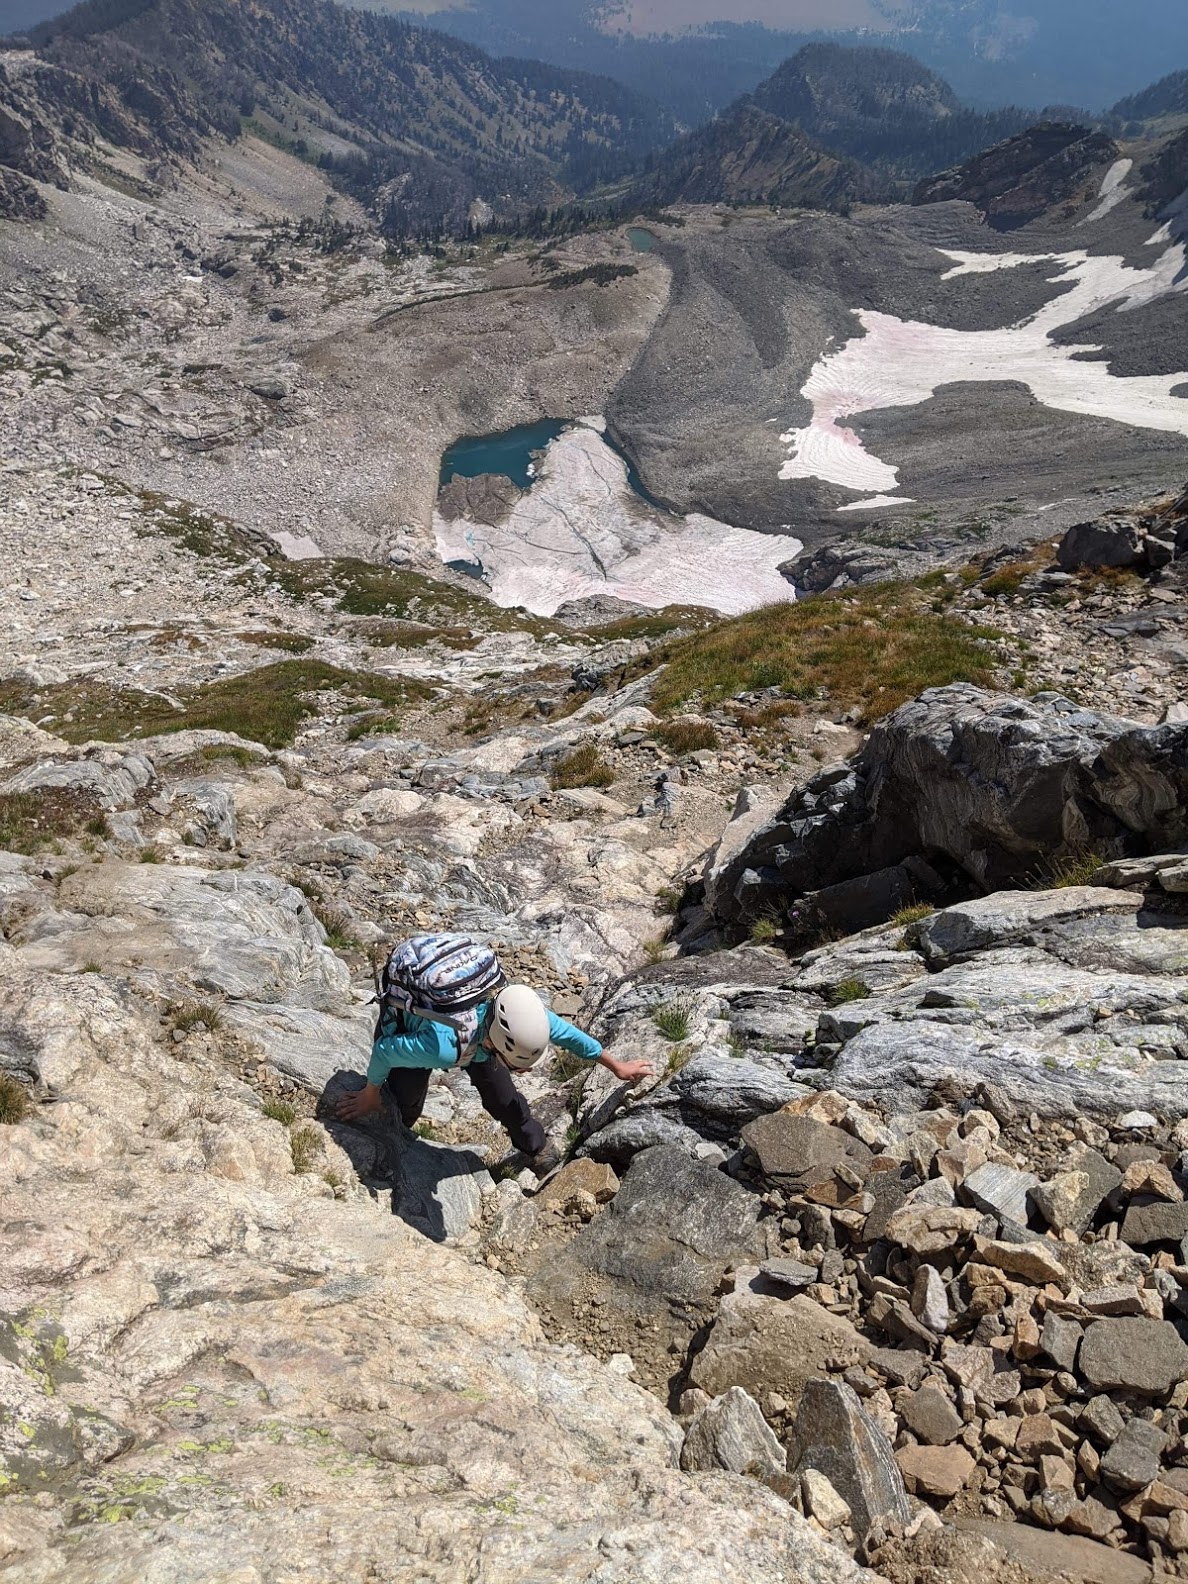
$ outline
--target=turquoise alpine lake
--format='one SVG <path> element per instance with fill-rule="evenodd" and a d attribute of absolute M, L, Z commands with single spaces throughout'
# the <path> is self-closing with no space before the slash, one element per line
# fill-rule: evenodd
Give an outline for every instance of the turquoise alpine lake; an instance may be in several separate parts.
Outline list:
<path fill-rule="evenodd" d="M 530 489 L 536 476 L 529 470 L 548 446 L 572 425 L 566 421 L 545 419 L 486 435 L 460 438 L 442 454 L 439 487 L 443 488 L 455 477 L 473 478 L 483 474 L 505 475 L 521 489 Z M 652 495 L 644 485 L 634 461 L 611 433 L 603 432 L 603 442 L 620 457 L 626 467 L 629 486 L 639 497 L 661 513 L 668 515 L 670 509 Z"/>
<path fill-rule="evenodd" d="M 528 489 L 534 480 L 531 470 L 536 454 L 542 451 L 568 427 L 566 421 L 545 419 L 487 435 L 462 437 L 446 449 L 442 455 L 439 484 L 443 487 L 456 477 L 473 478 L 486 473 L 506 476 L 521 489 Z"/>
<path fill-rule="evenodd" d="M 652 231 L 642 227 L 630 227 L 627 232 L 628 241 L 633 250 L 638 253 L 649 253 L 654 251 L 658 243 L 658 239 Z"/>

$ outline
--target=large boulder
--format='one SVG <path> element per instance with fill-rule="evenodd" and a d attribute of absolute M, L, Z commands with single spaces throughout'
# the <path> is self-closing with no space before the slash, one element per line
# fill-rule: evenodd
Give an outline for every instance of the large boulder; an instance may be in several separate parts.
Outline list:
<path fill-rule="evenodd" d="M 965 946 L 980 942 L 990 946 L 909 985 L 853 1001 L 821 1014 L 817 1042 L 838 1048 L 830 1079 L 836 1088 L 856 1098 L 877 1098 L 894 1109 L 941 1091 L 969 1094 L 982 1082 L 997 1085 L 1019 1105 L 1049 1117 L 1089 1114 L 1108 1121 L 1132 1108 L 1172 1118 L 1188 1115 L 1188 1092 L 1180 1056 L 1188 1047 L 1188 1005 L 1183 1001 L 1183 932 L 1170 928 L 1139 928 L 1136 897 L 1119 916 L 1107 899 L 1104 910 L 1078 906 L 1094 894 L 1089 887 L 1064 892 L 1015 894 L 969 905 L 979 911 L 979 929 L 947 924 L 943 913 L 926 927 L 934 941 Z M 1003 924 L 1002 941 L 1022 937 L 1030 944 L 1000 945 L 981 928 L 995 918 Z M 1024 925 L 1030 906 L 1035 923 L 1029 932 Z M 1071 899 L 1050 909 L 1049 897 Z"/>
<path fill-rule="evenodd" d="M 774 818 L 713 872 L 712 903 L 720 919 L 734 926 L 847 882 L 926 857 L 935 881 L 916 864 L 916 895 L 928 901 L 932 891 L 1005 889 L 1026 882 L 1062 854 L 1092 849 L 1106 856 L 1173 847 L 1188 839 L 1188 724 L 1147 727 L 1088 711 L 1053 693 L 1027 701 L 957 684 L 928 691 L 881 722 L 851 764 L 824 770 L 791 796 Z M 854 923 L 869 924 L 864 893 Z"/>
<path fill-rule="evenodd" d="M 58 891 L 62 912 L 41 915 L 24 935 L 30 960 L 46 968 L 80 967 L 87 962 L 128 970 L 165 987 L 176 984 L 259 1003 L 287 1002 L 337 1010 L 349 999 L 350 977 L 346 964 L 325 945 L 325 933 L 302 892 L 268 872 L 247 870 L 210 870 L 193 866 L 109 862 L 68 874 Z"/>
<path fill-rule="evenodd" d="M 758 1196 L 675 1145 L 661 1145 L 635 1156 L 611 1205 L 533 1275 L 527 1290 L 536 1307 L 570 1318 L 575 1301 L 596 1294 L 604 1320 L 625 1350 L 634 1354 L 647 1338 L 683 1343 L 712 1312 L 723 1272 L 764 1252 L 756 1227 L 761 1206 Z"/>
<path fill-rule="evenodd" d="M 791 1438 L 789 1466 L 792 1474 L 802 1474 L 811 1469 L 823 1474 L 849 1506 L 856 1537 L 861 1542 L 876 1523 L 906 1525 L 910 1515 L 903 1479 L 886 1435 L 863 1407 L 852 1387 L 842 1383 L 813 1378 L 804 1389 Z"/>
<path fill-rule="evenodd" d="M 774 1391 L 796 1409 L 809 1381 L 830 1371 L 840 1372 L 869 1358 L 872 1346 L 846 1319 L 832 1314 L 803 1294 L 787 1300 L 757 1294 L 746 1288 L 723 1297 L 718 1315 L 703 1349 L 693 1358 L 689 1382 L 716 1396 L 737 1385 L 759 1398 Z"/>

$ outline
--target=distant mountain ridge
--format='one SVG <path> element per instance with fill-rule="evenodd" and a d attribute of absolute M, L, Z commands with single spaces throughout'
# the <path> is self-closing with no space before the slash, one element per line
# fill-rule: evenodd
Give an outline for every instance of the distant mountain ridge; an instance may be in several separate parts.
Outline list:
<path fill-rule="evenodd" d="M 959 160 L 1021 129 L 1036 117 L 1034 112 L 1013 107 L 985 113 L 964 108 L 949 83 L 908 54 L 884 48 L 814 43 L 786 61 L 749 96 L 756 105 L 795 124 L 818 142 L 887 175 L 914 177 Z"/>
<path fill-rule="evenodd" d="M 184 154 L 213 131 L 234 138 L 253 117 L 268 136 L 325 165 L 362 198 L 377 203 L 387 229 L 398 232 L 439 224 L 459 228 L 476 198 L 503 214 L 551 201 L 622 173 L 671 137 L 675 127 L 662 110 L 609 80 L 525 61 L 495 60 L 455 38 L 318 0 L 88 0 L 65 16 L 30 30 L 37 65 L 21 77 L 34 102 L 16 113 L 56 119 L 61 137 L 92 130 L 126 146 Z M 88 117 L 88 108 L 108 105 L 107 129 Z"/>
<path fill-rule="evenodd" d="M 1188 69 L 1169 74 L 1143 91 L 1119 101 L 1112 109 L 1112 115 L 1126 122 L 1152 120 L 1171 115 L 1188 115 Z"/>
<path fill-rule="evenodd" d="M 657 160 L 654 170 L 632 190 L 635 201 L 664 205 L 675 203 L 754 203 L 843 210 L 864 194 L 869 184 L 867 173 L 857 164 L 821 147 L 794 125 L 744 99 L 717 120 L 679 140 Z"/>
<path fill-rule="evenodd" d="M 880 48 L 820 44 L 806 46 L 711 123 L 687 135 L 660 156 L 638 192 L 652 202 L 761 202 L 843 210 L 859 198 L 907 197 L 909 183 L 960 162 L 1026 127 L 1035 116 L 1017 108 L 985 113 L 965 109 L 949 85 L 910 56 Z"/>

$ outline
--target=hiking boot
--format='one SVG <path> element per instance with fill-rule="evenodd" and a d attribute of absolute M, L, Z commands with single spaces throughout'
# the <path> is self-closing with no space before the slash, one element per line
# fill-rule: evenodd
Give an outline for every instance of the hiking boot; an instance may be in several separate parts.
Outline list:
<path fill-rule="evenodd" d="M 536 1155 L 527 1158 L 528 1168 L 542 1181 L 561 1166 L 563 1157 L 557 1146 L 549 1141 L 544 1146 Z"/>

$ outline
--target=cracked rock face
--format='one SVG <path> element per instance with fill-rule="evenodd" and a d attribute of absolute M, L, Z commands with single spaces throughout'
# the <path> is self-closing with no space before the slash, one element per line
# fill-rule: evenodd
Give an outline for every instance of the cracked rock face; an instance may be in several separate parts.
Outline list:
<path fill-rule="evenodd" d="M 137 998 L 97 983 L 85 1006 L 0 949 L 10 1024 L 55 1073 L 60 1098 L 30 1125 L 0 1131 L 5 1220 L 1 1255 L 5 1399 L 20 1408 L 20 1431 L 6 1425 L 2 1443 L 10 1484 L 35 1491 L 52 1478 L 53 1499 L 8 1505 L 0 1531 L 0 1578 L 44 1583 L 91 1578 L 267 1578 L 299 1553 L 312 1576 L 508 1581 L 532 1577 L 621 1580 L 687 1577 L 807 1584 L 868 1577 L 832 1551 L 763 1486 L 724 1473 L 690 1477 L 676 1471 L 681 1435 L 656 1399 L 582 1355 L 545 1343 L 536 1318 L 501 1280 L 419 1237 L 356 1188 L 337 1199 L 321 1174 L 296 1175 L 281 1123 L 264 1118 L 252 1093 L 200 1059 L 178 1063 Z M 64 1527 L 69 1510 L 109 1521 Z M 323 1137 L 321 1158 L 328 1166 L 336 1148 Z"/>
<path fill-rule="evenodd" d="M 957 882 L 991 891 L 1019 885 L 1059 855 L 1092 850 L 1113 858 L 1161 844 L 1164 851 L 1184 841 L 1184 728 L 1174 725 L 1146 728 L 1079 708 L 1054 694 L 1026 702 L 959 684 L 925 693 L 880 723 L 849 767 L 825 770 L 790 798 L 767 826 L 707 873 L 707 900 L 721 918 L 733 922 L 754 919 L 764 909 L 806 898 L 842 928 L 860 928 L 870 921 L 848 894 L 840 916 L 830 905 L 831 891 L 860 878 L 872 887 L 884 873 L 915 860 L 910 889 L 918 898 L 942 900 Z M 947 882 L 937 862 L 956 868 Z"/>

